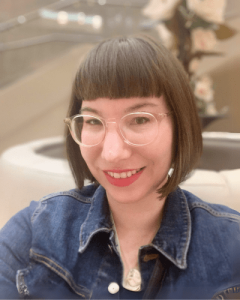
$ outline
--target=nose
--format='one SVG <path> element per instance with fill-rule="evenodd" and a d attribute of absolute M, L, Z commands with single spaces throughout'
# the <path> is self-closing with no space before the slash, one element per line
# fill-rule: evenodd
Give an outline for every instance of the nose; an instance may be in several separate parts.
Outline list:
<path fill-rule="evenodd" d="M 107 126 L 106 131 L 105 138 L 103 142 L 102 154 L 101 155 L 103 159 L 109 162 L 114 163 L 118 162 L 119 161 L 124 160 L 130 157 L 132 152 L 131 148 L 128 144 L 124 142 L 123 138 L 118 130 L 116 122 L 114 127 L 112 123 L 110 123 L 112 124 Z"/>

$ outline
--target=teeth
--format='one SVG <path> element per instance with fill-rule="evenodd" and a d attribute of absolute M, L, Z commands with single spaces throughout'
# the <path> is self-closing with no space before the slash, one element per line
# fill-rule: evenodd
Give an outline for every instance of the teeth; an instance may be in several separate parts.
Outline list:
<path fill-rule="evenodd" d="M 118 173 L 111 172 L 107 172 L 110 176 L 118 179 L 121 178 L 125 178 L 130 177 L 135 174 L 141 170 L 141 167 L 140 169 L 126 172 Z"/>
<path fill-rule="evenodd" d="M 124 173 L 120 173 L 121 178 L 126 178 L 127 177 L 127 173 L 123 172 Z"/>
<path fill-rule="evenodd" d="M 130 177 L 132 176 L 132 172 L 130 170 L 128 173 L 127 171 L 127 176 Z"/>

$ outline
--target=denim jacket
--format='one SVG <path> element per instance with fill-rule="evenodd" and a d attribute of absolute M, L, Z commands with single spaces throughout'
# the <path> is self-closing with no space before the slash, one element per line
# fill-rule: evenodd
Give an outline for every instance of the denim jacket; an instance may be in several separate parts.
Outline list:
<path fill-rule="evenodd" d="M 55 299 L 240 299 L 240 214 L 228 207 L 204 202 L 192 194 L 178 188 L 167 197 L 161 226 L 151 244 L 143 246 L 139 249 L 139 264 L 142 278 L 141 291 L 137 292 L 128 291 L 122 287 L 123 266 L 116 246 L 109 208 L 104 188 L 100 186 L 89 185 L 80 190 L 74 190 L 52 194 L 44 197 L 38 202 L 32 201 L 30 206 L 17 213 L 4 227 L 0 232 L 0 299 L 37 299 L 42 298 Z M 111 290 L 114 284 L 115 290 Z"/>

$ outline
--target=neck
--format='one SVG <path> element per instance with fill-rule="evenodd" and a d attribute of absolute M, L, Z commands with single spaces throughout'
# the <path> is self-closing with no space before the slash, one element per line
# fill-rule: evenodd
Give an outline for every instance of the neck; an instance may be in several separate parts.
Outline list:
<path fill-rule="evenodd" d="M 109 197 L 108 198 L 109 203 L 117 230 L 119 235 L 121 235 L 125 232 L 131 233 L 135 232 L 135 233 L 139 232 L 142 236 L 146 234 L 147 235 L 152 232 L 156 233 L 160 225 L 161 220 L 164 206 L 166 198 L 159 200 L 157 193 L 155 198 L 147 199 L 143 199 L 140 201 L 133 203 L 120 203 Z"/>
<path fill-rule="evenodd" d="M 135 268 L 138 264 L 138 252 L 141 246 L 150 244 L 160 226 L 165 199 L 159 200 L 157 195 L 152 195 L 146 198 L 133 203 L 129 202 L 127 203 L 123 203 L 115 200 L 107 194 L 108 200 L 114 221 L 115 226 L 117 233 L 119 249 L 124 267 L 124 276 L 126 277 L 131 268 Z"/>

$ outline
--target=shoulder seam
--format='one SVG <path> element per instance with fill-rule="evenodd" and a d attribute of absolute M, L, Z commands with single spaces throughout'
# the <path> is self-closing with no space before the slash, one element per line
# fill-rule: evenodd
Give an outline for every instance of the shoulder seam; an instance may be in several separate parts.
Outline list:
<path fill-rule="evenodd" d="M 50 194 L 41 198 L 40 201 L 43 202 L 52 198 L 54 198 L 58 196 L 69 196 L 75 199 L 84 203 L 89 203 L 90 205 L 92 198 L 90 197 L 86 197 L 80 196 L 80 195 L 73 191 L 67 191 L 63 192 L 58 192 Z"/>
<path fill-rule="evenodd" d="M 236 215 L 233 213 L 219 212 L 215 210 L 208 205 L 203 203 L 198 203 L 194 202 L 196 203 L 191 203 L 190 208 L 189 206 L 190 211 L 194 209 L 195 208 L 201 208 L 205 210 L 211 214 L 216 217 L 224 217 L 229 218 L 240 221 L 240 216 Z"/>
<path fill-rule="evenodd" d="M 42 208 L 42 204 L 40 200 L 36 208 L 31 216 L 31 223 L 33 223 L 36 216 L 39 215 L 40 211 L 44 209 L 46 207 L 46 203 Z"/>

